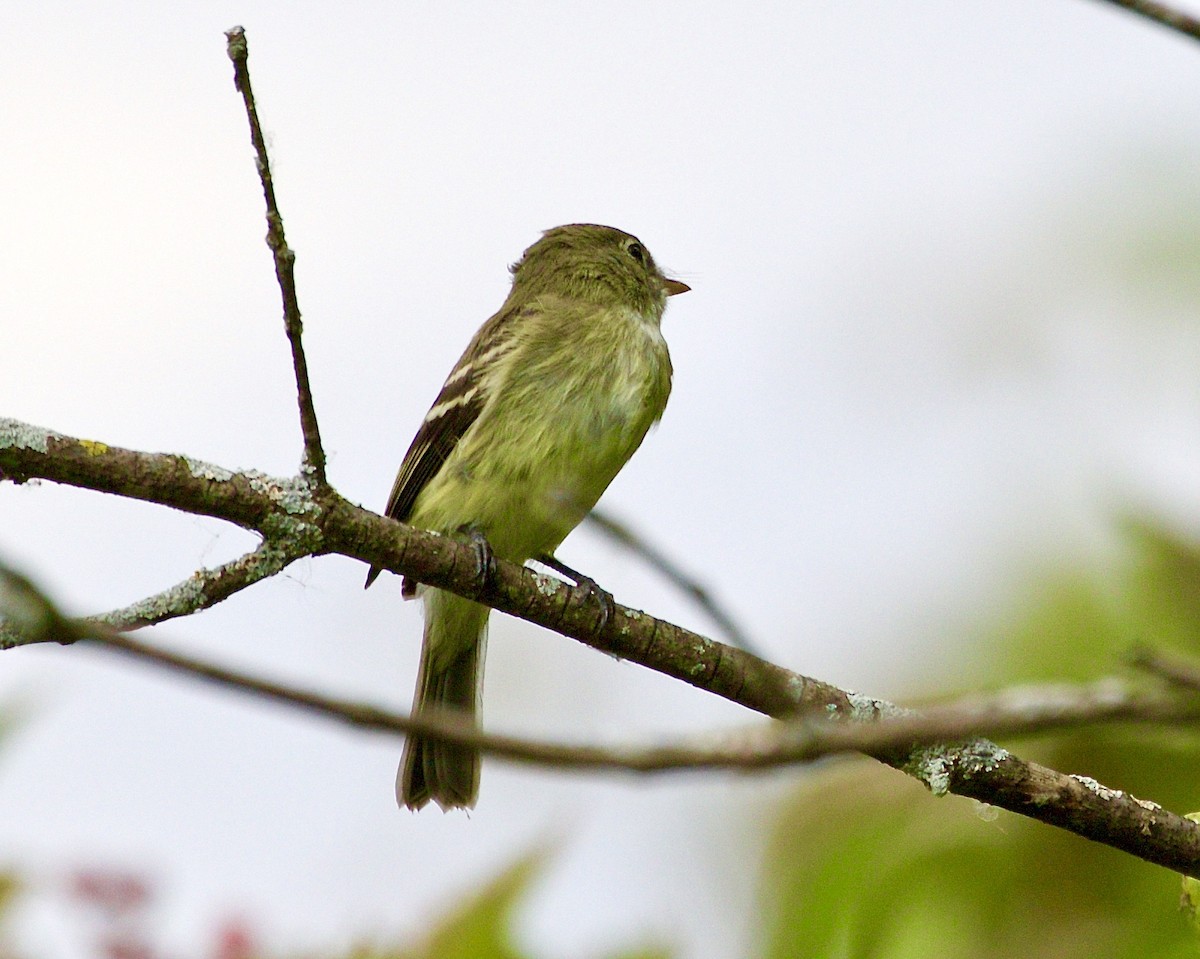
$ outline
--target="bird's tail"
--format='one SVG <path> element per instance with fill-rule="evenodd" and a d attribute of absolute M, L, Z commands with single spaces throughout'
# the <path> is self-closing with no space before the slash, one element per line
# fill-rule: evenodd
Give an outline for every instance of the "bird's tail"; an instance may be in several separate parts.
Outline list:
<path fill-rule="evenodd" d="M 425 619 L 423 645 L 412 714 L 427 710 L 452 710 L 473 721 L 477 719 L 489 608 L 443 591 L 431 588 L 424 591 Z M 398 803 L 416 811 L 432 800 L 444 810 L 474 807 L 478 793 L 481 759 L 479 750 L 410 735 L 406 741 L 396 783 Z"/>

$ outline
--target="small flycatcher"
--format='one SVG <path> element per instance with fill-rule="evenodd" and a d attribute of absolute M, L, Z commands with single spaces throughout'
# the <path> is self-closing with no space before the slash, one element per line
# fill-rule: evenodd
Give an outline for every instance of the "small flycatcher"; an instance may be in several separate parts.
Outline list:
<path fill-rule="evenodd" d="M 498 557 L 521 564 L 530 558 L 550 559 L 562 540 L 584 518 L 663 413 L 671 387 L 672 365 L 659 325 L 669 296 L 689 290 L 683 282 L 665 277 L 638 238 L 611 227 L 573 223 L 546 231 L 511 268 L 513 285 L 503 307 L 480 328 L 446 380 L 405 455 L 387 502 L 386 515 L 417 527 L 450 535 L 467 534 Z M 475 720 L 478 710 L 489 608 L 439 589 L 421 587 L 425 606 L 424 636 L 413 710 L 454 710 Z M 481 761 L 479 750 L 409 735 L 397 778 L 397 801 L 415 811 L 432 800 L 445 810 L 475 806 Z M 405 598 L 418 594 L 417 586 L 406 579 L 401 589 Z M 367 587 L 381 570 L 371 569 Z"/>

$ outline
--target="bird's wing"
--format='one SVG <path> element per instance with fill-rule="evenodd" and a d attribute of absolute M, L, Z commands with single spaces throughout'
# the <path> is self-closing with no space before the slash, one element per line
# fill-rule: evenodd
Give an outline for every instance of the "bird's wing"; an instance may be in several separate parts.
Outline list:
<path fill-rule="evenodd" d="M 409 447 L 395 479 L 384 514 L 401 521 L 406 521 L 419 494 L 442 467 L 461 438 L 478 416 L 483 407 L 483 397 L 476 391 L 472 394 L 461 388 L 463 380 L 444 386 Z"/>
<path fill-rule="evenodd" d="M 489 371 L 516 343 L 501 330 L 516 316 L 514 311 L 502 310 L 487 321 L 480 329 L 447 379 L 412 441 L 398 471 L 385 510 L 385 515 L 402 522 L 408 519 L 418 496 L 443 466 L 460 440 L 479 416 L 488 400 L 482 387 Z M 371 584 L 380 571 L 374 567 L 368 575 L 366 586 Z"/>

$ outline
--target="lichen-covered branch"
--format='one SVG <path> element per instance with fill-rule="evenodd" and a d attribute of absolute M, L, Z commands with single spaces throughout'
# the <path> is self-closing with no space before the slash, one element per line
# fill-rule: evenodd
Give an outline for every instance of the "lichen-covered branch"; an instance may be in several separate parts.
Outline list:
<path fill-rule="evenodd" d="M 302 550 L 286 548 L 272 541 L 265 540 L 252 551 L 216 567 L 199 569 L 184 580 L 153 595 L 126 606 L 90 617 L 89 621 L 119 630 L 130 631 L 192 614 L 216 605 L 253 584 L 280 572 L 296 559 L 308 554 Z M 29 643 L 34 640 L 15 631 L 11 625 L 0 619 L 0 649 Z"/>
<path fill-rule="evenodd" d="M 16 481 L 39 478 L 127 496 L 225 520 L 257 531 L 293 555 L 343 554 L 463 595 L 779 719 L 818 713 L 863 723 L 897 716 L 897 707 L 808 678 L 634 609 L 618 606 L 606 624 L 591 592 L 507 562 L 497 562 L 495 574 L 486 584 L 477 581 L 473 550 L 465 543 L 408 527 L 355 506 L 330 489 L 313 490 L 307 482 L 226 470 L 176 455 L 143 453 L 61 435 L 11 420 L 0 420 L 0 478 Z M 1093 782 L 1025 762 L 990 742 L 975 739 L 955 745 L 901 749 L 864 747 L 864 751 L 923 780 L 935 793 L 951 792 L 972 797 L 1066 829 L 1184 873 L 1200 876 L 1200 827 L 1158 807 Z"/>

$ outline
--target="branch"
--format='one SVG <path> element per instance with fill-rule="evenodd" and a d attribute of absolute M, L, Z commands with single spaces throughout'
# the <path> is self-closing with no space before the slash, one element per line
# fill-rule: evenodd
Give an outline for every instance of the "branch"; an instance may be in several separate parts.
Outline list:
<path fill-rule="evenodd" d="M 808 678 L 634 609 L 618 606 L 601 631 L 602 610 L 590 591 L 500 560 L 489 582 L 477 582 L 472 547 L 455 539 L 421 531 L 359 508 L 329 489 L 317 497 L 307 483 L 227 470 L 174 455 L 142 453 L 77 439 L 9 420 L 0 420 L 0 475 L 16 482 L 35 477 L 137 498 L 255 528 L 288 552 L 303 548 L 310 554 L 340 553 L 484 603 L 775 718 L 820 713 L 866 724 L 897 715 L 897 707 Z M 1101 785 L 1022 760 L 988 741 L 976 739 L 960 744 L 867 752 L 925 782 L 935 794 L 957 793 L 1055 825 L 1180 872 L 1200 877 L 1200 827 L 1157 807 Z"/>
<path fill-rule="evenodd" d="M 587 517 L 588 521 L 611 539 L 633 552 L 701 607 L 734 647 L 760 656 L 759 651 L 729 613 L 720 605 L 712 594 L 693 577 L 686 573 L 661 551 L 627 525 L 598 510 L 592 510 Z"/>
<path fill-rule="evenodd" d="M 242 96 L 250 128 L 251 138 L 256 154 L 256 164 L 264 194 L 268 229 L 266 241 L 273 254 L 276 277 L 281 291 L 286 333 L 290 344 L 297 388 L 297 395 L 304 446 L 304 464 L 319 487 L 327 486 L 326 463 L 302 343 L 302 322 L 294 276 L 295 255 L 286 242 L 282 217 L 277 205 L 267 148 L 258 116 L 248 68 L 248 46 L 243 28 L 235 27 L 226 32 L 228 54 L 235 67 L 235 86 Z"/>
<path fill-rule="evenodd" d="M 86 622 L 67 640 L 89 639 L 139 659 L 230 688 L 251 693 L 360 728 L 384 732 L 419 735 L 474 747 L 497 758 L 562 769 L 656 773 L 714 769 L 756 771 L 801 764 L 848 753 L 873 755 L 980 734 L 1029 734 L 1116 722 L 1178 723 L 1200 721 L 1200 702 L 1194 697 L 1180 697 L 1160 692 L 1140 693 L 1109 680 L 1078 687 L 1052 686 L 1022 690 L 1018 701 L 1006 693 L 984 699 L 968 699 L 919 713 L 903 713 L 872 724 L 853 724 L 822 718 L 797 719 L 719 735 L 710 735 L 661 746 L 599 746 L 548 742 L 490 733 L 452 713 L 399 714 L 382 708 L 305 691 L 156 648 Z M 1155 804 L 1129 799 L 1143 808 L 1161 810 Z"/>
<path fill-rule="evenodd" d="M 471 598 L 622 657 L 641 662 L 683 681 L 776 717 L 836 702 L 849 709 L 847 695 L 827 684 L 805 679 L 746 653 L 620 605 L 602 632 L 596 633 L 605 611 L 591 591 L 507 562 L 497 562 L 494 576 L 485 585 L 477 581 L 473 551 L 458 540 L 413 528 L 359 508 L 329 489 L 318 497 L 304 482 L 230 470 L 177 455 L 144 453 L 63 435 L 13 420 L 0 419 L 0 476 L 19 482 L 35 478 L 146 500 L 192 513 L 229 521 L 258 532 L 294 556 L 339 553 Z"/>
<path fill-rule="evenodd" d="M 1105 0 L 1108 2 L 1158 23 L 1191 38 L 1200 40 L 1200 19 L 1190 15 L 1181 10 L 1153 0 Z"/>
<path fill-rule="evenodd" d="M 352 505 L 329 487 L 301 339 L 301 320 L 294 280 L 294 254 L 287 245 L 248 74 L 245 34 L 237 27 L 227 34 L 229 53 L 247 112 L 267 209 L 268 231 L 295 370 L 305 451 L 302 475 L 284 480 L 250 472 L 236 473 L 179 456 L 124 450 L 0 418 L 0 480 L 44 479 L 126 496 L 225 520 L 259 532 L 278 558 L 339 553 L 484 603 L 789 723 L 739 742 L 740 762 L 759 762 L 766 755 L 810 756 L 815 736 L 844 737 L 837 749 L 858 749 L 923 780 L 935 794 L 955 792 L 1055 825 L 1189 875 L 1200 876 L 1200 827 L 1160 808 L 1094 782 L 1023 761 L 986 740 L 928 745 L 926 735 L 941 742 L 952 728 L 968 735 L 979 715 L 941 716 L 950 725 L 931 728 L 929 719 L 798 674 L 633 609 L 618 606 L 608 618 L 591 592 L 502 561 L 482 583 L 476 576 L 473 550 L 456 540 L 407 527 Z M 94 621 L 70 621 L 40 605 L 7 577 L 10 606 L 32 636 L 67 638 L 85 631 L 126 652 L 333 714 L 365 726 L 369 714 L 403 728 L 449 737 L 466 735 L 462 729 L 423 727 L 420 721 L 291 690 L 150 648 Z M 1061 724 L 1083 714 L 1129 720 L 1135 711 L 1179 711 L 1175 718 L 1194 718 L 1192 701 L 1141 700 L 1098 686 L 1084 691 L 1091 703 L 1043 702 Z M 1157 3 L 1109 0 L 1200 39 L 1195 20 Z M 698 747 L 669 747 L 673 754 L 656 759 L 662 769 L 671 763 L 702 762 Z M 1015 713 L 994 716 L 998 730 L 1014 731 L 1039 712 L 1036 707 L 1022 719 Z M 248 556 L 244 565 L 230 571 L 226 586 L 251 575 Z M 815 723 L 817 713 L 843 722 Z M 532 744 L 540 749 L 579 748 Z"/>
<path fill-rule="evenodd" d="M 988 695 L 973 695 L 918 711 L 899 710 L 875 723 L 861 725 L 813 715 L 715 736 L 710 735 L 665 746 L 597 746 L 553 743 L 487 733 L 452 713 L 397 714 L 380 708 L 301 690 L 142 643 L 97 620 L 66 618 L 43 591 L 17 572 L 0 563 L 0 607 L 30 633 L 29 642 L 55 642 L 68 645 L 84 639 L 150 663 L 243 692 L 248 692 L 361 728 L 428 737 L 479 748 L 490 755 L 533 764 L 581 770 L 614 770 L 643 773 L 709 769 L 763 770 L 853 752 L 875 755 L 982 734 L 1029 734 L 1120 721 L 1163 723 L 1193 722 L 1200 719 L 1200 698 L 1153 690 L 1139 690 L 1112 678 L 1085 685 L 1041 685 L 1015 688 Z"/>

